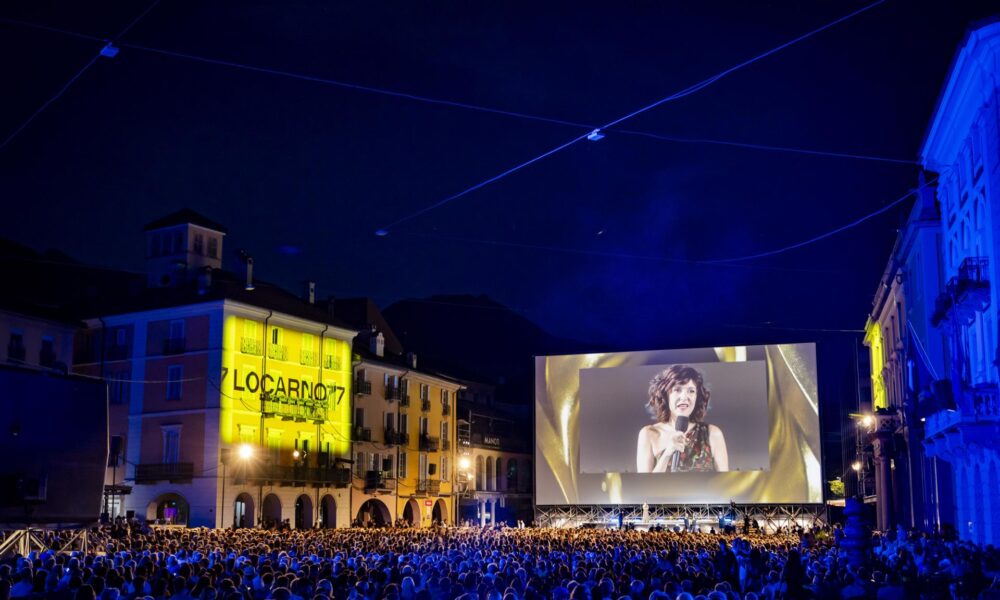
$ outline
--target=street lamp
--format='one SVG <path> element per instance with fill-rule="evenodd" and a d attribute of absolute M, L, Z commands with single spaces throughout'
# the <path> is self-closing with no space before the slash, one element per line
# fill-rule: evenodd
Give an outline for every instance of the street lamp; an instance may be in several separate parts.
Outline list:
<path fill-rule="evenodd" d="M 468 489 L 469 476 L 469 472 L 471 465 L 471 461 L 468 456 L 464 455 L 458 459 L 458 500 L 455 504 L 455 524 L 457 527 L 460 523 L 461 510 L 460 512 L 461 501 Z"/>
<path fill-rule="evenodd" d="M 871 428 L 875 424 L 875 420 L 874 416 L 870 414 L 865 414 L 867 415 L 862 416 L 860 421 L 863 426 L 867 428 Z"/>
<path fill-rule="evenodd" d="M 221 460 L 222 468 L 221 503 L 220 520 L 223 528 L 225 528 L 225 496 L 226 468 L 231 450 L 224 447 Z M 237 450 L 237 456 L 243 464 L 253 456 L 253 448 L 248 444 L 241 444 Z"/>

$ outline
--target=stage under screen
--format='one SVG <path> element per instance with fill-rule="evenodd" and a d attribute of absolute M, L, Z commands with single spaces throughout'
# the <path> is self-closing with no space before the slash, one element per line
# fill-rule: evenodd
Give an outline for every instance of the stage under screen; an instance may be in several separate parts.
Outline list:
<path fill-rule="evenodd" d="M 801 504 L 822 502 L 822 487 L 815 344 L 792 344 L 536 357 L 536 501 L 537 505 L 652 504 L 724 504 L 733 501 L 743 504 Z"/>

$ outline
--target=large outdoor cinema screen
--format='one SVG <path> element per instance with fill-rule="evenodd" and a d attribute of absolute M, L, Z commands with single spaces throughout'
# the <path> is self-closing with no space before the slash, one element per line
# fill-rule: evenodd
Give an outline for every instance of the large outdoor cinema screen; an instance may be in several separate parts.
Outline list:
<path fill-rule="evenodd" d="M 543 505 L 629 504 L 795 504 L 822 502 L 822 484 L 815 344 L 788 344 L 536 357 L 535 454 L 536 504 Z"/>

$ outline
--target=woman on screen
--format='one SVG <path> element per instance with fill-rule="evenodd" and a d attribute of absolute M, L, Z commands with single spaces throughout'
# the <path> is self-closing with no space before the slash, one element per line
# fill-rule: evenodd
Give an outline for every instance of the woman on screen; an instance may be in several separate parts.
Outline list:
<path fill-rule="evenodd" d="M 697 370 L 687 365 L 674 365 L 655 375 L 650 384 L 646 406 L 655 423 L 644 427 L 639 433 L 637 445 L 637 472 L 643 473 L 728 471 L 728 455 L 723 434 L 719 428 L 704 422 L 710 399 L 710 391 L 706 388 L 703 375 Z M 678 426 L 678 417 L 684 417 Z"/>

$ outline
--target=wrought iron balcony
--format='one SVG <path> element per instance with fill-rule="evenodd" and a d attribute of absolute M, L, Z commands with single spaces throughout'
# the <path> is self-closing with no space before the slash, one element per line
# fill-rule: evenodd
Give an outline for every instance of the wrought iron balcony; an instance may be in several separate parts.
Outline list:
<path fill-rule="evenodd" d="M 372 389 L 371 391 L 372 385 L 370 381 L 363 380 L 355 380 L 355 390 L 357 394 L 371 395 Z"/>
<path fill-rule="evenodd" d="M 249 467 L 244 471 L 236 470 L 234 477 L 239 481 L 246 481 L 296 486 L 311 485 L 319 487 L 345 487 L 350 485 L 351 473 L 349 469 L 340 467 L 330 468 L 322 467 L 318 468 L 294 465 L 292 466 L 263 464 Z"/>
<path fill-rule="evenodd" d="M 263 396 L 264 412 L 265 416 L 279 417 L 286 420 L 294 420 L 300 422 L 312 421 L 318 424 L 325 422 L 327 417 L 328 401 L 303 398 L 264 392 Z"/>
<path fill-rule="evenodd" d="M 163 343 L 163 354 L 168 355 L 183 354 L 186 350 L 186 342 L 185 338 L 166 338 Z"/>
<path fill-rule="evenodd" d="M 272 344 L 268 346 L 267 354 L 268 358 L 271 358 L 277 360 L 287 360 L 287 346 L 281 345 Z"/>
<path fill-rule="evenodd" d="M 422 480 L 418 480 L 417 489 L 417 494 L 436 496 L 440 494 L 440 480 L 435 480 L 426 479 Z"/>
<path fill-rule="evenodd" d="M 384 396 L 386 400 L 391 401 L 395 400 L 399 400 L 401 396 L 401 390 L 398 386 L 386 385 L 385 388 L 385 392 Z"/>
<path fill-rule="evenodd" d="M 451 449 L 451 443 L 450 439 L 445 438 L 441 440 L 441 450 L 444 451 L 450 451 Z"/>
<path fill-rule="evenodd" d="M 410 407 L 410 397 L 407 393 L 402 393 L 399 397 L 399 403 L 400 407 Z"/>
<path fill-rule="evenodd" d="M 394 488 L 395 482 L 390 471 L 369 470 L 365 472 L 364 478 L 365 482 L 364 488 L 366 493 L 382 490 L 390 490 Z"/>
<path fill-rule="evenodd" d="M 429 399 L 422 399 L 421 402 L 421 410 L 424 412 L 429 412 L 431 409 L 431 403 Z"/>
<path fill-rule="evenodd" d="M 323 358 L 323 368 L 335 370 L 340 370 L 342 365 L 339 357 L 332 355 L 325 355 Z"/>
<path fill-rule="evenodd" d="M 444 403 L 442 407 L 442 415 L 445 416 L 450 416 L 452 411 L 451 412 L 451 407 L 450 403 Z"/>
<path fill-rule="evenodd" d="M 385 443 L 389 445 L 397 445 L 406 446 L 409 441 L 409 435 L 405 432 L 400 432 L 393 429 L 385 429 Z"/>
<path fill-rule="evenodd" d="M 193 479 L 193 463 L 187 462 L 179 462 L 177 463 L 142 464 L 136 465 L 135 480 L 135 484 L 149 484 L 161 481 L 167 481 L 172 483 L 189 482 Z"/>
<path fill-rule="evenodd" d="M 240 347 L 241 352 L 245 354 L 256 355 L 258 356 L 262 354 L 262 344 L 260 340 L 241 336 Z"/>
<path fill-rule="evenodd" d="M 352 429 L 352 441 L 359 442 L 372 442 L 372 433 L 371 428 L 363 427 L 356 427 Z"/>
<path fill-rule="evenodd" d="M 308 366 L 312 367 L 317 366 L 317 356 L 315 351 L 303 349 L 299 351 L 300 353 L 299 363 L 304 366 Z"/>
<path fill-rule="evenodd" d="M 935 309 L 931 318 L 932 323 L 936 328 L 945 324 L 954 319 L 964 326 L 972 323 L 976 312 L 983 311 L 990 306 L 990 283 L 988 273 L 989 263 L 987 257 L 968 257 L 960 264 L 957 275 L 949 280 L 944 291 L 935 299 Z"/>
<path fill-rule="evenodd" d="M 437 438 L 422 434 L 419 441 L 419 451 L 434 452 L 439 450 L 439 439 Z"/>

